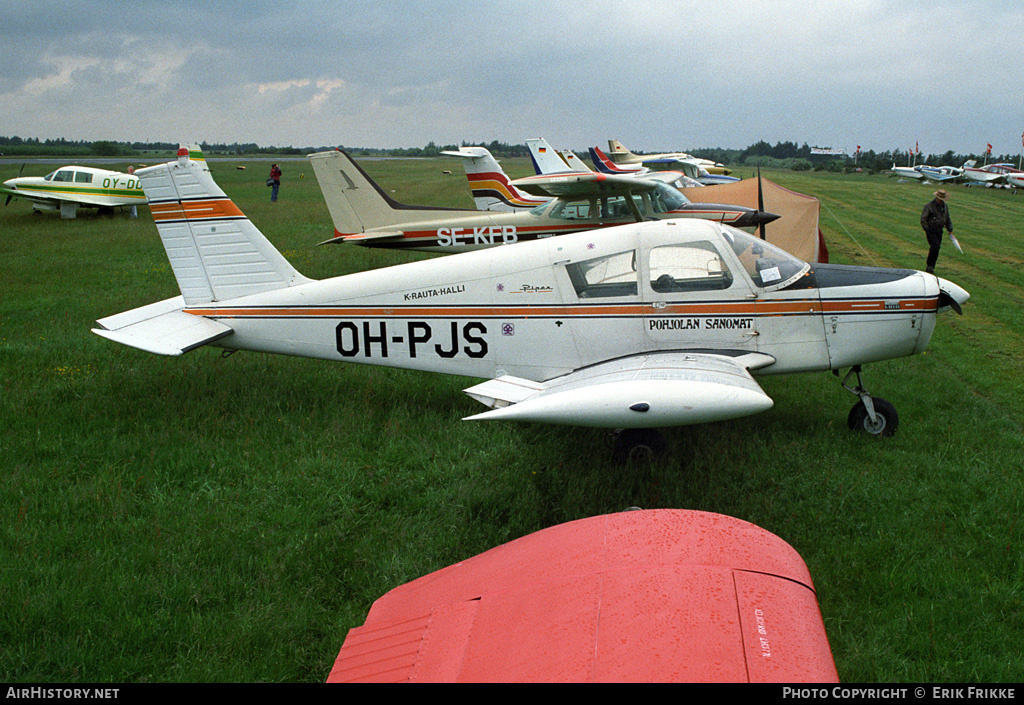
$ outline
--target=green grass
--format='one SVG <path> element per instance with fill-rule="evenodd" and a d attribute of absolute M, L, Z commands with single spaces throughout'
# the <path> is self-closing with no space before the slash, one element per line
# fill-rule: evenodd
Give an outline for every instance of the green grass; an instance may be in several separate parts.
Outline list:
<path fill-rule="evenodd" d="M 147 209 L 138 218 L 33 216 L 20 200 L 0 211 L 0 642 L 0 681 L 323 681 L 349 628 L 362 624 L 372 601 L 391 588 L 504 542 L 557 523 L 637 506 L 701 509 L 737 516 L 774 532 L 798 549 L 811 571 L 840 676 L 844 681 L 1013 682 L 1024 673 L 1022 515 L 1024 364 L 1020 227 L 1024 201 L 1006 191 L 954 189 L 951 212 L 965 255 L 944 246 L 938 272 L 972 292 L 963 317 L 943 316 L 926 354 L 866 367 L 867 386 L 900 410 L 900 432 L 884 441 L 849 433 L 844 418 L 854 399 L 828 374 L 760 378 L 776 407 L 755 417 L 670 431 L 671 460 L 642 470 L 622 470 L 609 463 L 611 438 L 604 430 L 460 421 L 481 407 L 460 392 L 471 380 L 408 371 L 203 349 L 179 358 L 157 357 L 111 343 L 88 332 L 95 319 L 177 294 L 176 285 Z M 766 171 L 765 176 L 823 201 L 822 225 L 834 261 L 922 268 L 926 251 L 918 214 L 934 188 L 877 177 Z M 285 162 L 280 202 L 271 205 L 264 181 L 270 163 L 211 163 L 220 185 L 303 273 L 316 279 L 428 256 L 315 244 L 333 232 L 309 163 Z M 365 162 L 399 201 L 473 207 L 456 159 Z M 509 173 L 527 174 L 525 160 L 507 160 Z M 1 164 L 0 179 L 16 175 L 19 164 Z"/>

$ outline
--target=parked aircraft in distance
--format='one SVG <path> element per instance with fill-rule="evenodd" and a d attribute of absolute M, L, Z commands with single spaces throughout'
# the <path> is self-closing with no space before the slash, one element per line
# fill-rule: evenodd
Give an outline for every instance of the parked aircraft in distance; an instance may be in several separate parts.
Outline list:
<path fill-rule="evenodd" d="M 538 198 L 520 191 L 511 184 L 511 180 L 497 161 L 485 147 L 465 146 L 456 151 L 442 151 L 441 154 L 461 158 L 469 183 L 472 196 L 478 211 L 512 212 L 532 209 L 551 200 L 547 198 Z"/>
<path fill-rule="evenodd" d="M 916 180 L 921 180 L 925 178 L 924 174 L 913 167 L 899 167 L 894 164 L 890 170 L 890 173 L 898 177 Z"/>
<path fill-rule="evenodd" d="M 963 176 L 972 183 L 993 186 L 1009 183 L 1008 176 L 1024 174 L 1021 170 L 1008 163 L 998 163 L 977 167 L 975 160 L 969 160 L 963 166 Z"/>
<path fill-rule="evenodd" d="M 588 173 L 593 171 L 573 154 L 567 158 L 555 150 L 542 138 L 526 139 L 536 173 L 540 175 L 548 175 L 570 173 Z M 699 187 L 704 185 L 690 178 L 683 171 L 673 170 L 655 171 L 640 165 L 624 168 L 619 167 L 609 161 L 605 164 L 601 164 L 594 160 L 598 172 L 623 176 L 641 177 L 661 181 L 677 188 Z"/>
<path fill-rule="evenodd" d="M 528 210 L 483 212 L 404 205 L 389 197 L 344 151 L 337 150 L 309 156 L 334 223 L 335 236 L 325 242 L 356 244 L 371 247 L 452 253 L 521 242 L 652 219 L 688 218 L 710 220 L 749 229 L 777 219 L 777 215 L 742 206 L 728 204 L 692 202 L 677 189 L 657 180 L 595 173 L 578 173 L 531 176 L 509 182 L 519 192 L 550 199 Z M 488 185 L 501 185 L 497 179 L 488 179 Z"/>
<path fill-rule="evenodd" d="M 686 187 L 723 184 L 739 181 L 739 178 L 721 174 L 711 174 L 695 160 L 688 160 L 676 158 L 665 158 L 653 160 L 645 160 L 640 167 L 635 164 L 617 165 L 598 148 L 594 147 L 589 150 L 593 162 L 598 170 L 604 173 L 618 173 L 638 168 L 643 170 L 642 175 L 648 178 L 660 178 L 660 174 L 682 174 L 682 178 L 672 182 L 680 188 Z"/>
<path fill-rule="evenodd" d="M 718 174 L 727 175 L 732 172 L 722 164 L 681 152 L 638 155 L 625 148 L 618 139 L 609 139 L 608 143 L 609 147 L 609 155 L 614 162 L 621 165 L 628 164 L 655 162 L 666 159 L 678 159 L 696 162 L 700 166 L 706 169 L 710 174 Z"/>
<path fill-rule="evenodd" d="M 803 558 L 781 538 L 750 523 L 719 514 L 686 510 L 635 510 L 577 520 L 537 531 L 398 587 L 375 601 L 362 625 L 349 631 L 326 682 L 568 682 L 572 683 L 679 682 L 836 683 L 838 677 L 811 577 Z"/>
<path fill-rule="evenodd" d="M 79 208 L 112 209 L 118 207 L 145 204 L 146 198 L 134 175 L 92 167 L 72 165 L 62 167 L 43 177 L 21 176 L 4 181 L 0 191 L 7 194 L 5 205 L 9 204 L 12 198 L 23 198 L 30 201 L 35 211 L 59 211 L 62 218 L 69 219 L 75 218 Z M 189 148 L 196 163 L 206 163 L 198 146 L 194 146 Z"/>
<path fill-rule="evenodd" d="M 12 198 L 21 198 L 30 201 L 34 211 L 59 211 L 62 218 L 69 219 L 75 218 L 79 208 L 112 209 L 116 207 L 145 204 L 145 197 L 134 176 L 119 172 L 84 166 L 64 166 L 43 177 L 31 176 L 21 176 L 4 181 L 0 191 L 7 194 L 5 205 L 9 204 Z"/>
<path fill-rule="evenodd" d="M 898 418 L 892 403 L 869 395 L 860 379 L 862 364 L 920 353 L 929 343 L 940 309 L 959 309 L 970 296 L 957 285 L 923 272 L 807 263 L 736 228 L 702 219 L 653 220 L 421 261 L 317 281 L 302 276 L 274 247 L 183 149 L 178 160 L 137 172 L 181 292 L 179 296 L 101 319 L 93 332 L 111 340 L 157 354 L 179 355 L 204 345 L 470 376 L 486 380 L 464 391 L 491 409 L 468 419 L 528 421 L 622 429 L 615 451 L 620 459 L 663 449 L 660 427 L 714 422 L 764 411 L 774 404 L 751 375 L 849 369 L 841 384 L 860 399 L 848 415 L 849 427 L 885 437 L 896 430 Z M 333 158 L 322 165 L 349 168 L 350 161 Z"/>

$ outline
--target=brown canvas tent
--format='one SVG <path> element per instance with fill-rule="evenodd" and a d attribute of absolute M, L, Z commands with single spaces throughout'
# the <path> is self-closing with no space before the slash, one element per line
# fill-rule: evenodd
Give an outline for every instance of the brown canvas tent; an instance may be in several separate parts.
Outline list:
<path fill-rule="evenodd" d="M 815 198 L 786 189 L 762 177 L 764 210 L 777 214 L 780 218 L 766 226 L 767 240 L 805 261 L 816 263 L 828 263 L 828 253 L 819 226 L 820 202 Z M 750 178 L 731 183 L 682 190 L 691 201 L 726 203 L 754 208 L 758 208 L 758 178 Z"/>

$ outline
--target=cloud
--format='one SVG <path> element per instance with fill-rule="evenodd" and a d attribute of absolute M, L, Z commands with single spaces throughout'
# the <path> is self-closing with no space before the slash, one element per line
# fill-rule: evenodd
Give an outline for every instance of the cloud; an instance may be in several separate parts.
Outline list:
<path fill-rule="evenodd" d="M 312 146 L 335 144 L 402 146 L 494 139 L 515 142 L 540 134 L 565 147 L 584 148 L 616 136 L 649 150 L 712 146 L 743 147 L 759 139 L 885 149 L 917 139 L 939 150 L 971 151 L 988 141 L 999 151 L 1015 150 L 1021 125 L 1016 87 L 1024 80 L 1024 58 L 988 36 L 1020 36 L 1024 15 L 1015 4 L 991 1 L 845 0 L 710 3 L 682 0 L 616 0 L 443 3 L 408 0 L 404 2 L 213 2 L 185 6 L 140 0 L 128 6 L 85 0 L 67 6 L 0 2 L 4 71 L 0 73 L 0 99 L 6 107 L 0 133 L 46 138 L 152 140 L 198 139 Z"/>

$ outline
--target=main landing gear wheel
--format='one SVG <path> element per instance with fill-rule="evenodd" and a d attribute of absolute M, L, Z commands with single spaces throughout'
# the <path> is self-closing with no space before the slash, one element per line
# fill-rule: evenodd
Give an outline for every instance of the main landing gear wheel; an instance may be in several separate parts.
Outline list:
<path fill-rule="evenodd" d="M 893 404 L 882 398 L 870 396 L 862 383 L 860 366 L 853 366 L 842 382 L 842 386 L 861 399 L 852 409 L 848 416 L 848 427 L 852 430 L 863 432 L 880 437 L 890 437 L 896 432 L 898 425 L 898 415 Z M 847 382 L 855 374 L 857 379 L 857 384 L 854 388 Z M 838 376 L 838 371 L 833 372 Z"/>
<path fill-rule="evenodd" d="M 871 398 L 875 414 L 875 421 L 871 419 L 864 401 L 858 402 L 851 410 L 848 417 L 848 425 L 851 430 L 856 430 L 882 437 L 889 437 L 894 434 L 898 426 L 898 415 L 894 406 L 886 400 L 878 397 Z"/>
<path fill-rule="evenodd" d="M 655 429 L 639 428 L 635 429 L 624 429 L 617 438 L 611 455 L 615 463 L 621 465 L 646 465 L 656 461 L 664 455 L 667 448 L 667 444 L 662 434 Z"/>

